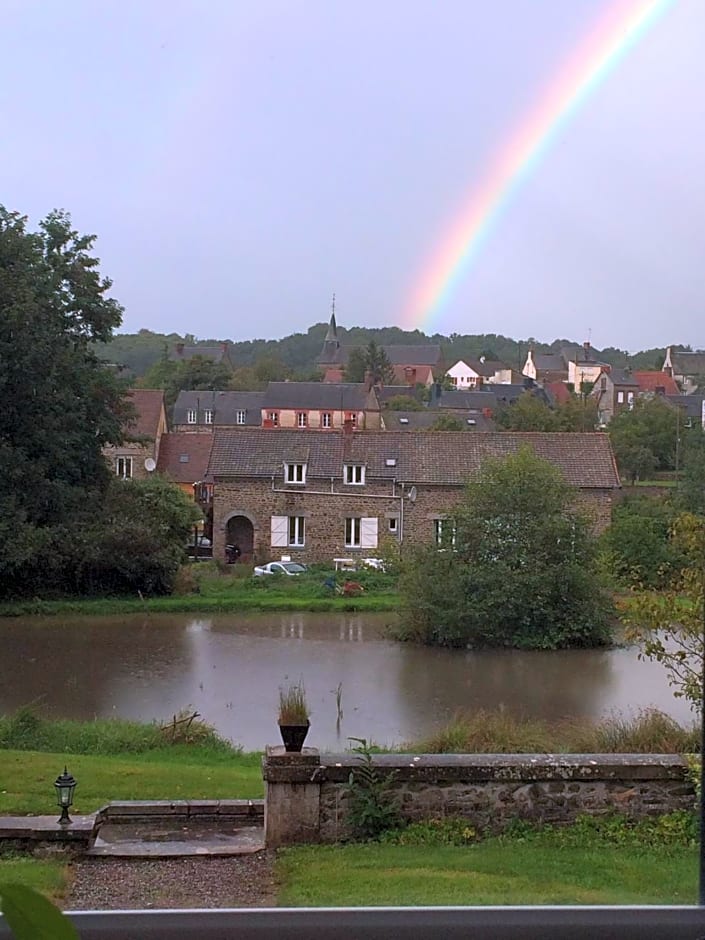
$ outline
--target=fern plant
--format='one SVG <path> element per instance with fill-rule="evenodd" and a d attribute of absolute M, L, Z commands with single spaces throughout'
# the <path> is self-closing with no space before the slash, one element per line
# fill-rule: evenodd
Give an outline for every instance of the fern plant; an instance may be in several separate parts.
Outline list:
<path fill-rule="evenodd" d="M 351 737 L 347 739 L 357 744 L 351 750 L 358 755 L 360 765 L 351 772 L 343 790 L 347 793 L 347 818 L 354 837 L 365 840 L 376 840 L 384 831 L 400 827 L 401 818 L 396 797 L 393 791 L 395 771 L 384 773 L 374 766 L 371 746 L 365 738 Z"/>

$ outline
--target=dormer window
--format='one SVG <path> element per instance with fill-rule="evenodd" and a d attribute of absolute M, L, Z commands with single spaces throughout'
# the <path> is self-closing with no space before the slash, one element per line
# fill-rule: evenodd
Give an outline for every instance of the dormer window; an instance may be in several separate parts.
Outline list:
<path fill-rule="evenodd" d="M 197 411 L 193 409 L 189 409 L 187 412 L 187 424 L 197 424 Z"/>
<path fill-rule="evenodd" d="M 204 412 L 204 422 L 207 424 L 213 424 L 213 411 L 206 409 Z"/>
<path fill-rule="evenodd" d="M 287 484 L 305 484 L 306 480 L 306 463 L 285 463 L 285 480 Z"/>
<path fill-rule="evenodd" d="M 365 468 L 363 465 L 355 464 L 344 465 L 344 482 L 349 485 L 364 485 L 365 481 Z"/>

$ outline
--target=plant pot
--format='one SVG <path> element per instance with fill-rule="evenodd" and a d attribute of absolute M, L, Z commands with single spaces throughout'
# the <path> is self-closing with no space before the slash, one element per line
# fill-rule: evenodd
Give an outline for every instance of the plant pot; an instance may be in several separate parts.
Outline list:
<path fill-rule="evenodd" d="M 306 737 L 310 726 L 310 721 L 303 725 L 279 725 L 282 739 L 287 752 L 301 752 Z"/>

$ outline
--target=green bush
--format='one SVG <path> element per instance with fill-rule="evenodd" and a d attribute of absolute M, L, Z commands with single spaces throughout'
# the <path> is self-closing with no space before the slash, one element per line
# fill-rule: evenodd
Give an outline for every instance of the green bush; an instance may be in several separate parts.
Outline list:
<path fill-rule="evenodd" d="M 600 549 L 603 566 L 618 585 L 630 588 L 646 588 L 657 589 L 667 587 L 683 565 L 683 555 L 672 542 L 670 535 L 676 512 L 665 500 L 639 495 L 627 498 L 614 509 L 612 524 L 600 539 Z"/>

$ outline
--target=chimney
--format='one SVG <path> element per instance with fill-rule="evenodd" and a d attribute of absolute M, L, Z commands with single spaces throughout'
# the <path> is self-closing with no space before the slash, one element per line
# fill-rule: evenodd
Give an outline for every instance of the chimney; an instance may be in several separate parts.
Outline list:
<path fill-rule="evenodd" d="M 591 352 L 591 346 L 590 341 L 586 341 L 583 343 L 584 357 L 584 361 L 590 361 L 592 357 Z"/>
<path fill-rule="evenodd" d="M 345 438 L 349 438 L 353 435 L 354 429 L 354 423 L 352 419 L 346 418 L 343 423 L 343 432 Z"/>
<path fill-rule="evenodd" d="M 272 419 L 270 418 L 265 418 L 262 422 L 262 427 L 265 428 L 274 428 L 274 423 Z"/>

